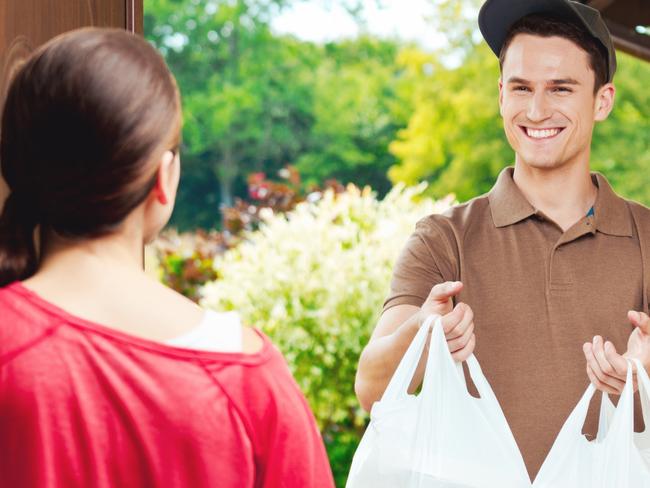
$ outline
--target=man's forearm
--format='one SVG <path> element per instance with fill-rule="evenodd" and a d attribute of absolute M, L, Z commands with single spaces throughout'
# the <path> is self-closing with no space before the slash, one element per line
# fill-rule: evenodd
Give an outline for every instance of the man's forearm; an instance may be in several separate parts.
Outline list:
<path fill-rule="evenodd" d="M 390 380 L 405 353 L 420 327 L 421 323 L 420 313 L 415 313 L 403 322 L 393 333 L 372 339 L 363 351 L 360 358 L 355 384 L 355 390 L 362 407 L 368 412 L 373 403 L 380 399 Z M 414 377 L 415 388 L 418 382 L 417 378 L 422 376 L 419 370 Z"/>

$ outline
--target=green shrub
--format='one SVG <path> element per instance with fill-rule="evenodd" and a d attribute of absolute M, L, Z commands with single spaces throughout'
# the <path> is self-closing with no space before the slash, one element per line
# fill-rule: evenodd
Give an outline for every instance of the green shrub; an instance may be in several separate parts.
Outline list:
<path fill-rule="evenodd" d="M 245 322 L 261 329 L 270 336 L 283 353 L 300 387 L 307 397 L 322 431 L 338 485 L 344 484 L 353 453 L 366 425 L 366 416 L 359 406 L 353 388 L 358 358 L 377 320 L 388 288 L 394 261 L 417 220 L 426 215 L 444 210 L 451 204 L 450 198 L 436 203 L 428 199 L 415 199 L 425 187 L 396 187 L 380 202 L 368 188 L 362 191 L 351 186 L 342 194 L 327 190 L 317 202 L 303 202 L 286 214 L 263 213 L 260 229 L 247 234 L 238 246 L 215 258 L 215 270 L 219 278 L 201 289 L 203 306 L 220 310 L 238 310 Z"/>

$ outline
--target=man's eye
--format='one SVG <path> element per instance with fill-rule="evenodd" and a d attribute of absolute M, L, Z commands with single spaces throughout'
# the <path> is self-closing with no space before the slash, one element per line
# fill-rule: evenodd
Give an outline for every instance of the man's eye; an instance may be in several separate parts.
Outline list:
<path fill-rule="evenodd" d="M 529 91 L 529 88 L 524 86 L 515 86 L 514 89 L 514 91 L 520 91 L 525 92 Z"/>
<path fill-rule="evenodd" d="M 552 89 L 554 90 L 552 91 L 557 92 L 571 93 L 572 91 L 572 90 L 566 87 L 556 87 Z"/>

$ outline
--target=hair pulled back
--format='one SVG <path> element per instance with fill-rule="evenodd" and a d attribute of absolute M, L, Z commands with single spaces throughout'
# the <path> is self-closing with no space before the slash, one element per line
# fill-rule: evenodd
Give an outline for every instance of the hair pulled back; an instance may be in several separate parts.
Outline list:
<path fill-rule="evenodd" d="M 36 51 L 17 72 L 9 87 L 3 110 L 0 137 L 0 168 L 11 192 L 0 216 L 0 286 L 28 277 L 35 272 L 38 264 L 33 237 L 36 226 L 67 238 L 81 239 L 100 237 L 114 232 L 128 215 L 145 200 L 155 185 L 159 159 L 166 150 L 175 150 L 180 137 L 181 111 L 177 86 L 163 59 L 151 45 L 140 37 L 121 30 L 89 28 L 69 32 L 54 39 Z"/>

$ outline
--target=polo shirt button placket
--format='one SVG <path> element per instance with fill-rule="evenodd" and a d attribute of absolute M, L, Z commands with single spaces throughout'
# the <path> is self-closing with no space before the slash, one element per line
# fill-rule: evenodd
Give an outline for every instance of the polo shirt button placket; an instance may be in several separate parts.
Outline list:
<path fill-rule="evenodd" d="M 561 242 L 560 243 L 555 245 L 551 253 L 548 276 L 549 276 L 549 281 L 548 285 L 549 289 L 549 300 L 552 300 L 553 295 L 558 293 L 563 294 L 570 292 L 572 285 L 572 280 L 568 277 L 572 274 L 566 272 L 569 270 L 565 267 L 572 265 L 566 261 L 566 257 L 562 258 L 559 254 L 564 254 L 565 250 L 565 246 L 570 245 L 575 241 Z"/>

